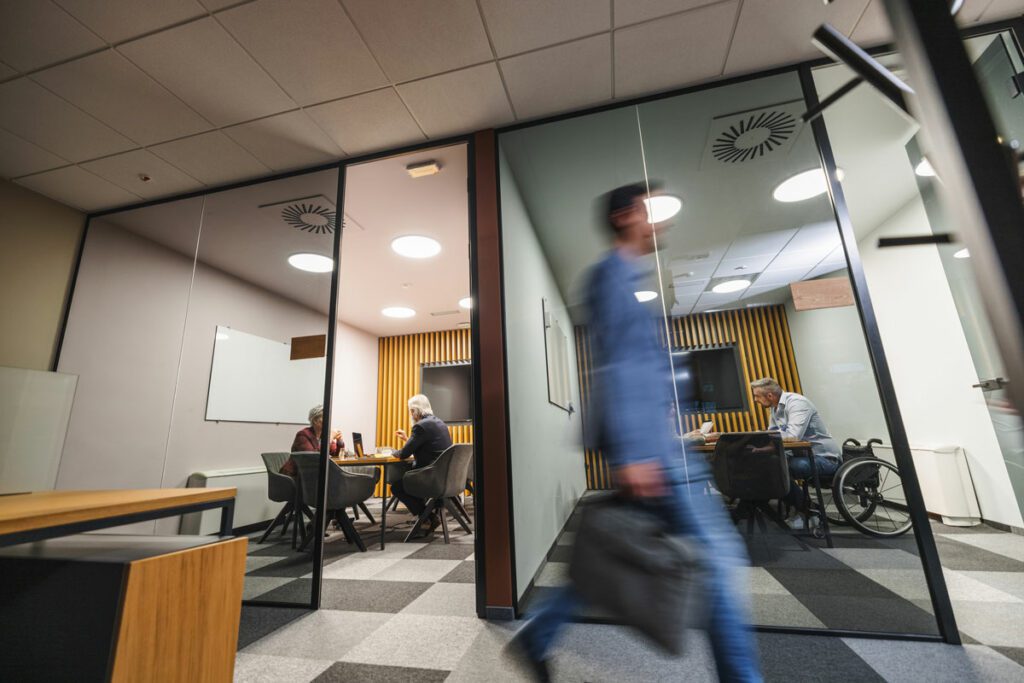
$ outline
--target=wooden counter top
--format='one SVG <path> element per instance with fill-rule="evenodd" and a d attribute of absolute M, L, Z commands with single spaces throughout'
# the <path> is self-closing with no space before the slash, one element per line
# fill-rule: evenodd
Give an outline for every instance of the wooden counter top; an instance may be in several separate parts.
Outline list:
<path fill-rule="evenodd" d="M 236 493 L 236 487 L 220 488 L 107 490 L 81 491 L 70 490 L 48 491 L 0 496 L 0 535 L 37 530 L 77 523 L 217 501 L 233 499 Z"/>

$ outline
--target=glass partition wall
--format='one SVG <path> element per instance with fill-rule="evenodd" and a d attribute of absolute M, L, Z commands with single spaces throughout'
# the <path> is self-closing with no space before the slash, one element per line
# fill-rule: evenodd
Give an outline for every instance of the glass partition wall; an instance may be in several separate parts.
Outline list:
<path fill-rule="evenodd" d="M 798 72 L 794 71 L 503 132 L 499 137 L 508 368 L 511 465 L 514 488 L 516 578 L 521 613 L 566 576 L 575 502 L 588 491 L 611 488 L 614 475 L 599 451 L 586 449 L 591 362 L 582 289 L 588 268 L 610 248 L 611 238 L 599 198 L 614 187 L 643 182 L 655 197 L 649 208 L 657 228 L 657 251 L 636 264 L 641 272 L 634 295 L 656 321 L 676 384 L 674 405 L 665 408 L 676 424 L 680 459 L 684 448 L 711 461 L 729 455 L 715 446 L 717 433 L 766 431 L 784 420 L 786 402 L 803 396 L 816 414 L 814 438 L 802 431 L 783 443 L 792 482 L 756 511 L 729 482 L 715 480 L 706 491 L 728 506 L 750 556 L 748 579 L 755 625 L 772 628 L 940 637 L 920 548 L 932 544 L 930 532 L 913 527 L 908 506 L 921 504 L 903 485 L 906 453 L 895 448 L 888 426 L 899 418 L 885 412 L 859 306 L 865 295 L 852 287 L 848 263 L 857 263 L 856 244 L 843 242 L 812 128 L 800 119 L 807 107 Z M 583 418 L 550 402 L 552 354 L 550 327 L 572 328 L 570 398 Z M 873 459 L 837 480 L 841 445 L 851 438 L 861 445 L 875 439 Z M 825 458 L 817 487 L 796 462 L 810 450 Z M 780 390 L 766 394 L 751 387 L 756 380 L 774 380 Z M 537 496 L 538 478 L 553 494 Z M 549 420 L 550 432 L 537 432 Z"/>

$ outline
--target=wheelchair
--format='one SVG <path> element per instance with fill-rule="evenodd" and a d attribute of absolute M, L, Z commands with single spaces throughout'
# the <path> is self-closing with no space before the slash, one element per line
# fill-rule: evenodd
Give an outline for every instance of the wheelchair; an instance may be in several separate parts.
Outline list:
<path fill-rule="evenodd" d="M 855 439 L 849 438 L 843 444 L 843 462 L 830 478 L 822 478 L 822 491 L 825 508 L 824 512 L 830 525 L 849 526 L 866 535 L 884 538 L 896 537 L 908 532 L 912 524 L 904 495 L 901 475 L 895 465 L 873 455 L 872 445 L 883 443 L 878 439 L 871 439 L 863 446 Z"/>

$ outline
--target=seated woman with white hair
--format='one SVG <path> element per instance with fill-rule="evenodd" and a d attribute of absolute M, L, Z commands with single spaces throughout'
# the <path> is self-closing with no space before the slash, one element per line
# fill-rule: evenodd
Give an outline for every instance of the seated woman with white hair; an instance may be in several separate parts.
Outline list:
<path fill-rule="evenodd" d="M 434 415 L 428 397 L 419 393 L 408 400 L 409 415 L 413 423 L 411 437 L 403 430 L 397 430 L 394 435 L 405 444 L 395 456 L 401 459 L 415 458 L 415 463 L 411 469 L 426 467 L 435 461 L 439 455 L 452 445 L 452 440 L 446 424 Z M 406 493 L 401 481 L 392 484 L 392 491 L 414 516 L 418 517 L 425 508 L 425 500 Z M 440 522 L 435 512 L 419 531 L 425 534 L 432 533 Z"/>
<path fill-rule="evenodd" d="M 323 405 L 317 405 L 310 410 L 308 416 L 310 426 L 299 430 L 296 434 L 289 452 L 320 452 L 320 441 L 323 425 Z M 329 446 L 329 454 L 333 456 L 344 452 L 345 446 L 340 430 L 334 430 L 331 434 L 331 440 Z M 297 468 L 292 458 L 289 458 L 281 468 L 280 473 L 292 476 L 297 476 Z"/>

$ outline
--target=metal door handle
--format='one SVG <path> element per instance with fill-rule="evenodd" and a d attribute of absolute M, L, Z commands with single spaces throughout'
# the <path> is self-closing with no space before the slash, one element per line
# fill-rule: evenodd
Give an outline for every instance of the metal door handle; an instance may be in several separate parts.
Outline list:
<path fill-rule="evenodd" d="M 972 385 L 973 388 L 980 388 L 984 391 L 994 391 L 999 390 L 1009 384 L 1009 380 L 1001 377 L 983 380 L 976 384 Z"/>

